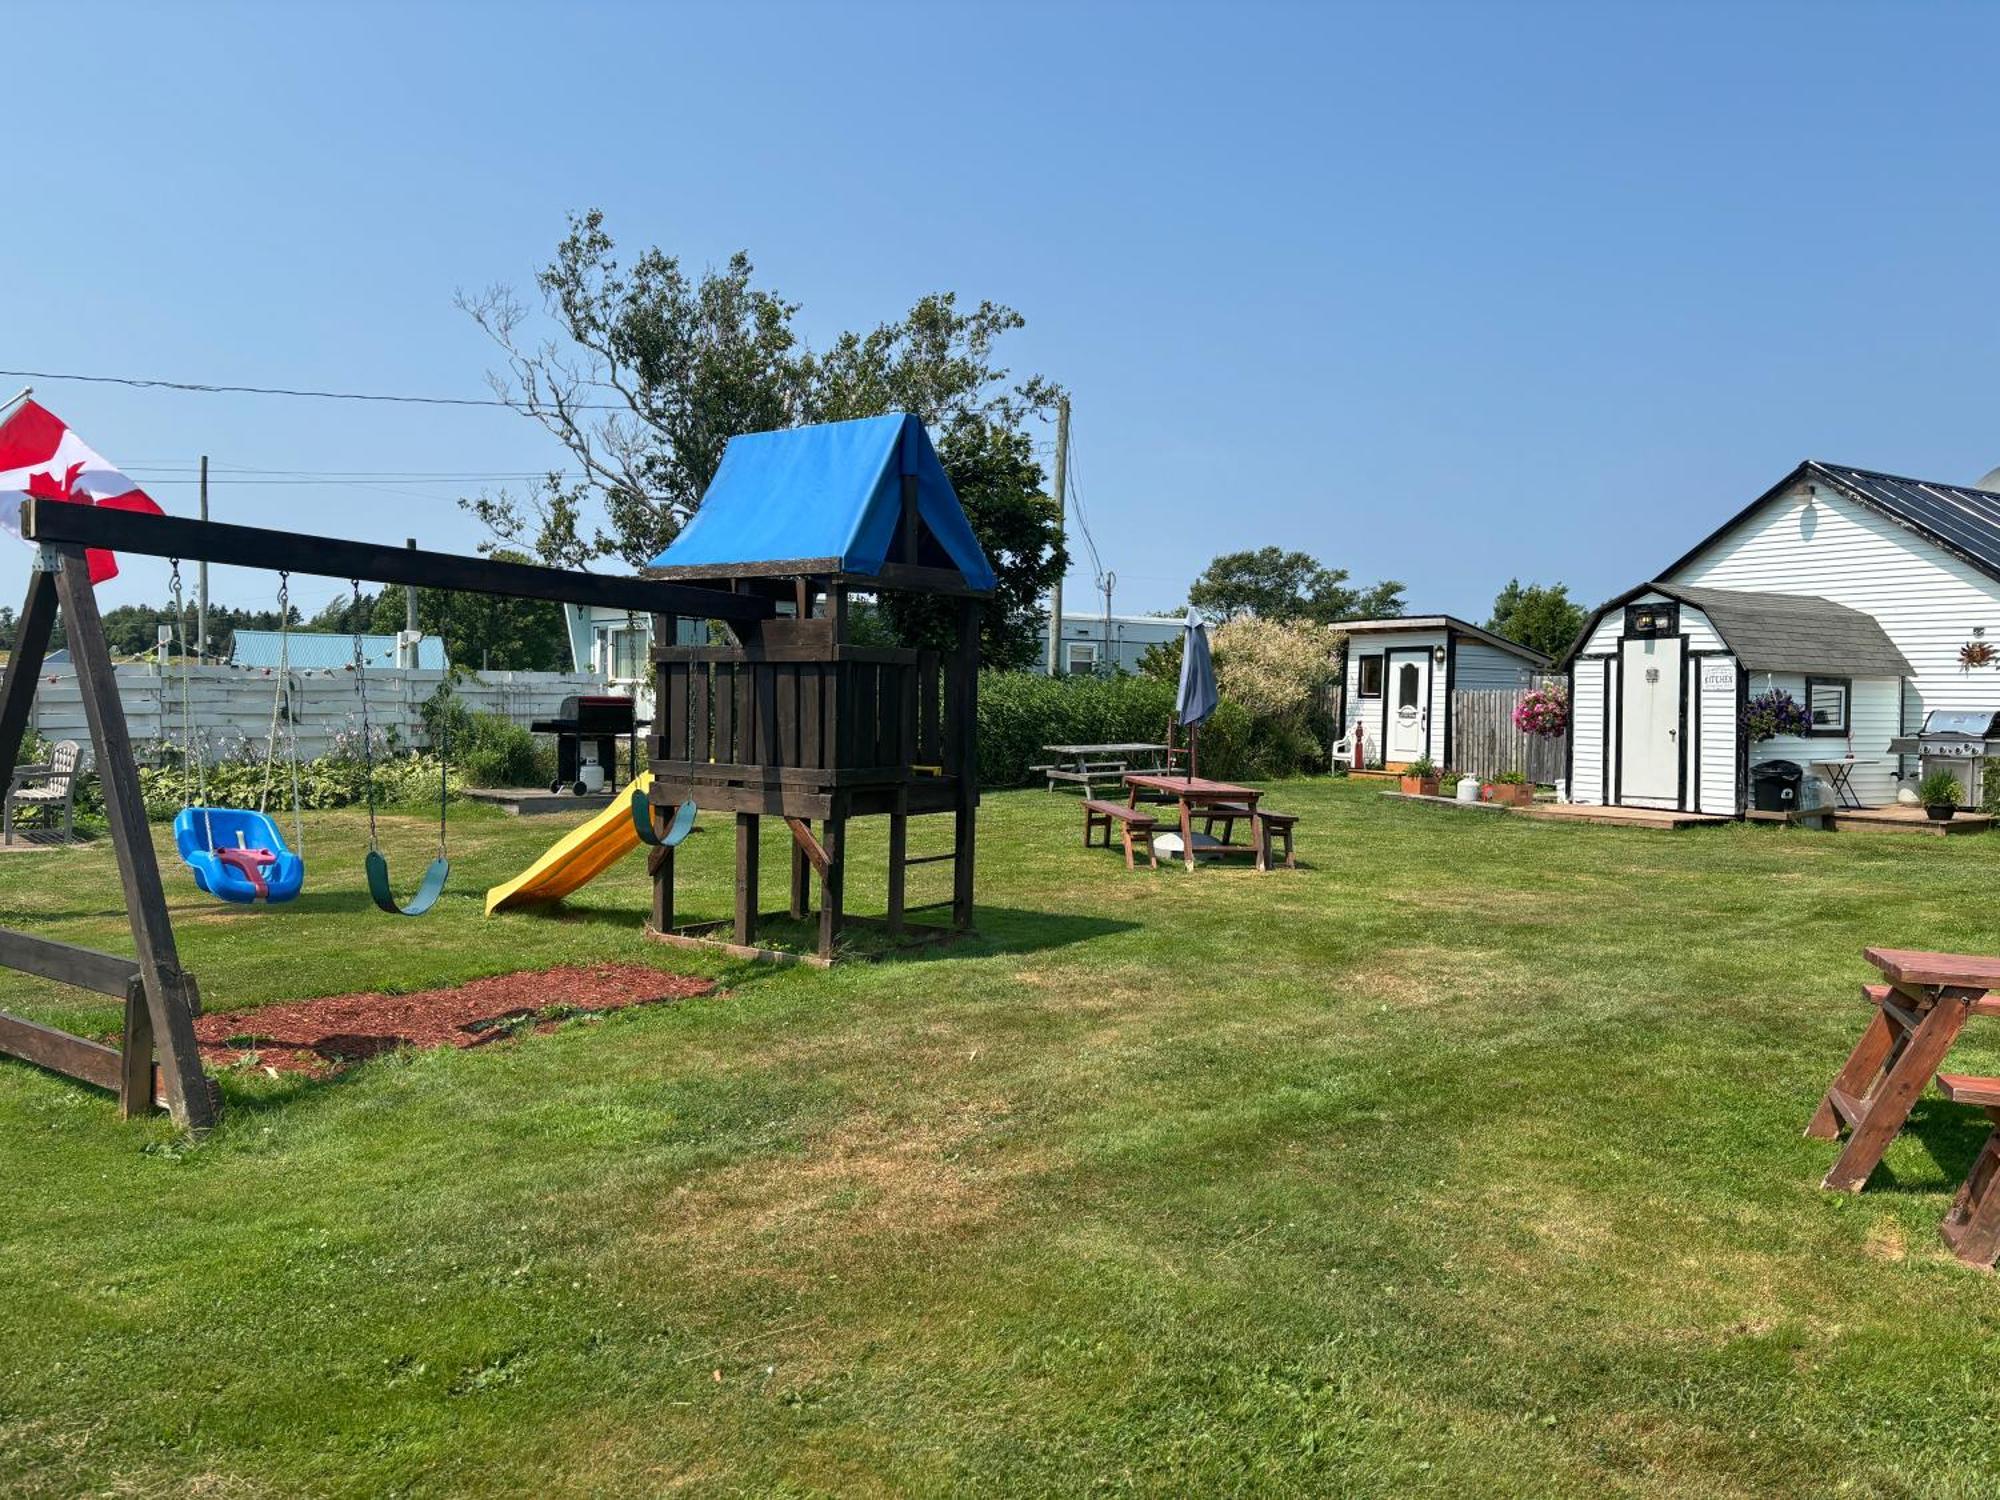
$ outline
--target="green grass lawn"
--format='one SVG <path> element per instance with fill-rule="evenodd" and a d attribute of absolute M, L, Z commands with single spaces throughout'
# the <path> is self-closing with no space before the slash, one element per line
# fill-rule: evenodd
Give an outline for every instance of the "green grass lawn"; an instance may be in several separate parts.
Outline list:
<path fill-rule="evenodd" d="M 183 954 L 213 1009 L 615 957 L 717 976 L 720 993 L 471 1051 L 395 1056 L 324 1083 L 230 1074 L 223 1127 L 190 1149 L 162 1122 L 120 1125 L 105 1095 L 0 1062 L 0 1486 L 12 1494 L 1342 1494 L 1986 1496 L 2000 1489 L 2000 1285 L 1943 1254 L 1935 1226 L 1986 1128 L 1974 1112 L 1927 1099 L 1863 1196 L 1818 1189 L 1834 1150 L 1800 1131 L 1862 1022 L 1863 944 L 2000 951 L 1992 903 L 2000 841 L 1725 827 L 1677 834 L 1561 825 L 1386 801 L 1364 784 L 1284 785 L 1309 869 L 1126 872 L 1116 855 L 1081 848 L 1075 801 L 1030 791 L 989 797 L 980 824 L 979 937 L 943 954 L 819 972 L 708 961 L 642 942 L 643 861 L 634 857 L 560 917 L 481 918 L 480 896 L 558 833 L 551 821 L 456 813 L 454 883 L 432 918 L 402 922 L 367 907 L 360 819 L 328 814 L 308 826 L 309 893 L 290 909 L 220 909 L 166 863 Z M 109 848 L 0 858 L 0 922 L 73 941 L 127 947 Z M 731 838 L 717 820 L 682 851 L 684 918 L 726 914 Z M 112 1028 L 110 1008 L 10 975 L 0 1005 L 82 1030 Z M 880 910 L 881 826 L 853 837 L 852 908 Z M 2000 1072 L 2000 1026 L 1975 1021 L 1953 1066 Z M 413 882 L 430 837 L 420 816 L 394 821 L 391 852 Z M 767 906 L 782 904 L 781 844 L 766 850 Z M 942 894 L 943 865 L 914 872 L 912 902 Z M 918 820 L 912 853 L 944 847 L 944 821 Z"/>

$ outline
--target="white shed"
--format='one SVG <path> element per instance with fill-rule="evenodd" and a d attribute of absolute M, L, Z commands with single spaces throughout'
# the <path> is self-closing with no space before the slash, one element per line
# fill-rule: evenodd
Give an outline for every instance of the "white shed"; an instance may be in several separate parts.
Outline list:
<path fill-rule="evenodd" d="M 1571 710 L 1567 785 L 1573 802 L 1740 816 L 1748 803 L 1751 769 L 1776 758 L 1823 767 L 1822 779 L 1844 778 L 1861 804 L 1878 805 L 1894 801 L 1898 763 L 1887 747 L 1897 733 L 1909 664 L 1874 617 L 1821 598 L 1653 582 L 1608 601 L 1592 616 L 1566 662 Z M 1814 725 L 1808 734 L 1747 743 L 1741 725 L 1749 699 L 1773 688 L 1785 690 L 1806 709 Z"/>
<path fill-rule="evenodd" d="M 1342 622 L 1333 628 L 1348 634 L 1343 697 L 1343 732 L 1360 724 L 1365 765 L 1401 766 L 1426 755 L 1440 767 L 1453 765 L 1452 693 L 1459 690 L 1527 687 L 1535 674 L 1549 670 L 1551 659 L 1535 650 L 1447 614 Z"/>

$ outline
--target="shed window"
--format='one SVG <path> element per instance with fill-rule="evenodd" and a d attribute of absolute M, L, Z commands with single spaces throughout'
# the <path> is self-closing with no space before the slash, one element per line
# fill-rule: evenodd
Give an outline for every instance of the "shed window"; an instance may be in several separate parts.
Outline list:
<path fill-rule="evenodd" d="M 1850 679 L 1807 678 L 1806 705 L 1812 728 L 1811 732 L 1816 735 L 1844 735 L 1849 732 L 1851 689 Z"/>
<path fill-rule="evenodd" d="M 1378 698 L 1382 695 L 1383 683 L 1383 659 L 1381 655 L 1361 656 L 1358 662 L 1358 696 L 1366 698 Z"/>

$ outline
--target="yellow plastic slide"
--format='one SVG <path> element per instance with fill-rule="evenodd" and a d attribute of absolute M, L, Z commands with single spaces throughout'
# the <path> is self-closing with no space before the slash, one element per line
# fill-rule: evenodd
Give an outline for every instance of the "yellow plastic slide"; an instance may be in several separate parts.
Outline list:
<path fill-rule="evenodd" d="M 641 845 L 630 811 L 630 793 L 650 785 L 650 773 L 643 773 L 616 796 L 611 806 L 561 839 L 521 874 L 488 890 L 485 908 L 487 916 L 504 909 L 549 903 L 573 893 Z"/>

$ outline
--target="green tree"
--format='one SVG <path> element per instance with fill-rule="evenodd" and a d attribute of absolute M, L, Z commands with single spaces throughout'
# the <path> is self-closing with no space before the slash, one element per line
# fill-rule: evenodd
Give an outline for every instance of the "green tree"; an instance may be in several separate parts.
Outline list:
<path fill-rule="evenodd" d="M 1512 578 L 1496 597 L 1486 629 L 1557 659 L 1566 653 L 1585 623 L 1585 611 L 1570 600 L 1564 583 L 1524 585 Z"/>
<path fill-rule="evenodd" d="M 1248 614 L 1275 620 L 1302 619 L 1322 623 L 1356 619 L 1394 617 L 1404 612 L 1403 584 L 1388 580 L 1368 587 L 1350 586 L 1346 569 L 1330 569 L 1308 554 L 1269 546 L 1217 556 L 1189 588 L 1189 604 L 1213 616 L 1226 619 Z"/>
<path fill-rule="evenodd" d="M 418 626 L 425 634 L 442 637 L 455 664 L 472 669 L 556 671 L 568 665 L 568 639 L 560 605 L 552 602 L 422 588 L 418 594 Z M 407 604 L 404 588 L 387 588 L 373 598 L 369 612 L 369 629 L 378 634 L 393 634 L 405 628 Z M 521 553 L 498 548 L 493 554 L 500 561 L 529 562 Z"/>
<path fill-rule="evenodd" d="M 985 300 L 965 311 L 950 292 L 926 296 L 895 321 L 835 337 L 821 354 L 806 347 L 793 326 L 800 305 L 758 286 L 747 254 L 697 276 L 655 247 L 623 267 L 599 211 L 578 216 L 535 283 L 558 338 L 541 339 L 533 312 L 504 286 L 458 301 L 505 353 L 507 369 L 491 378 L 497 392 L 559 440 L 577 467 L 522 494 L 483 495 L 464 501 L 502 544 L 567 567 L 613 556 L 640 567 L 669 543 L 694 512 L 730 437 L 753 431 L 908 410 L 925 422 L 1000 580 L 982 625 L 982 655 L 998 664 L 1032 658 L 1040 597 L 1068 565 L 1028 425 L 1051 407 L 1057 390 L 1037 375 L 1016 381 L 995 359 L 996 342 L 1025 322 L 1013 309 Z M 937 639 L 947 617 L 934 601 L 896 600 L 884 610 L 904 638 Z"/>

